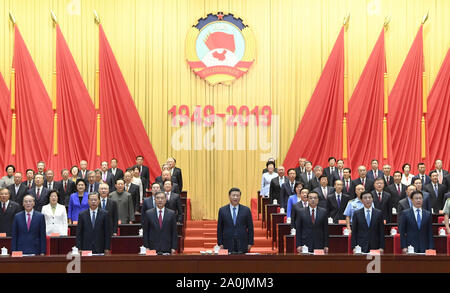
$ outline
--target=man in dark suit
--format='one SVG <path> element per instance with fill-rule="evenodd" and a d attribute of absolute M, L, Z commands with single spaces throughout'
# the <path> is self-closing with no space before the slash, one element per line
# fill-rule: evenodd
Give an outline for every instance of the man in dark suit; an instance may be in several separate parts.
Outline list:
<path fill-rule="evenodd" d="M 22 173 L 18 172 L 14 174 L 14 184 L 8 186 L 11 196 L 11 200 L 19 204 L 20 209 L 23 209 L 23 198 L 27 192 L 27 186 L 23 184 L 22 183 Z"/>
<path fill-rule="evenodd" d="M 136 158 L 136 166 L 139 168 L 140 174 L 141 179 L 143 184 L 144 192 L 145 193 L 149 185 L 149 181 L 150 177 L 149 173 L 149 169 L 148 167 L 143 165 L 144 161 L 144 157 L 142 155 L 138 155 Z"/>
<path fill-rule="evenodd" d="M 172 191 L 175 193 L 180 194 L 180 192 L 181 192 L 178 184 L 171 180 L 176 180 L 175 176 L 172 176 L 168 170 L 163 170 L 161 176 L 156 178 L 155 182 L 158 182 L 160 185 L 162 190 L 164 187 L 164 182 L 168 180 L 171 181 L 172 181 Z"/>
<path fill-rule="evenodd" d="M 105 183 L 101 183 L 99 187 L 100 200 L 99 204 L 99 208 L 107 212 L 111 224 L 110 226 L 111 230 L 110 232 L 113 236 L 117 236 L 118 228 L 118 209 L 116 201 L 112 200 L 108 198 L 109 194 L 109 185 Z"/>
<path fill-rule="evenodd" d="M 378 178 L 380 178 L 384 175 L 383 174 L 382 170 L 378 169 L 379 165 L 378 160 L 374 159 L 371 162 L 371 170 L 367 172 L 367 173 L 366 177 L 372 181 L 374 181 Z"/>
<path fill-rule="evenodd" d="M 292 168 L 288 170 L 288 178 L 281 187 L 280 198 L 280 206 L 286 210 L 287 210 L 287 204 L 289 197 L 295 193 L 294 187 L 297 182 L 295 179 L 296 178 L 296 174 L 295 169 Z"/>
<path fill-rule="evenodd" d="M 406 197 L 406 190 L 407 186 L 401 183 L 402 173 L 398 171 L 395 171 L 394 174 L 393 179 L 394 177 L 394 183 L 388 186 L 386 190 L 387 192 L 391 194 L 392 206 L 398 210 L 398 202 L 402 199 Z"/>
<path fill-rule="evenodd" d="M 22 211 L 16 214 L 13 221 L 12 230 L 11 251 L 21 251 L 25 254 L 45 255 L 46 251 L 46 224 L 44 215 L 33 209 L 35 204 L 35 200 L 33 196 L 26 194 L 23 200 L 24 211 Z"/>
<path fill-rule="evenodd" d="M 334 182 L 337 180 L 344 180 L 344 174 L 343 176 L 344 168 L 344 160 L 340 159 L 339 158 L 336 165 L 337 169 L 334 176 L 333 181 L 331 186 L 334 186 Z"/>
<path fill-rule="evenodd" d="M 295 224 L 296 234 L 296 244 L 297 250 L 300 254 L 302 251 L 302 246 L 307 245 L 309 252 L 313 252 L 316 249 L 323 249 L 328 254 L 328 237 L 329 233 L 328 228 L 328 223 L 327 210 L 318 206 L 319 198 L 317 192 L 310 192 L 308 195 L 308 201 L 309 207 L 296 210 Z"/>
<path fill-rule="evenodd" d="M 34 178 L 34 174 L 35 176 L 34 170 L 30 169 L 27 169 L 26 172 L 26 181 L 23 181 L 22 183 L 27 189 L 28 190 L 32 189 L 35 185 Z"/>
<path fill-rule="evenodd" d="M 305 159 L 307 158 L 299 158 L 299 167 L 295 168 L 296 174 L 296 180 L 299 181 L 300 181 L 300 176 L 301 174 L 306 172 L 306 168 L 305 165 L 307 160 Z"/>
<path fill-rule="evenodd" d="M 391 196 L 388 192 L 384 191 L 384 182 L 383 178 L 378 177 L 375 181 L 374 185 L 375 189 L 371 192 L 373 199 L 374 207 L 382 212 L 383 219 L 387 223 L 391 223 L 392 221 L 392 209 L 393 205 Z"/>
<path fill-rule="evenodd" d="M 99 184 L 99 182 L 96 182 L 95 179 L 95 171 L 89 171 L 87 176 L 86 187 L 86 191 L 89 193 L 98 192 Z"/>
<path fill-rule="evenodd" d="M 88 179 L 88 173 L 91 172 L 87 169 L 88 163 L 86 160 L 81 160 L 80 163 L 80 169 L 78 173 L 78 178 L 82 178 L 86 183 Z"/>
<path fill-rule="evenodd" d="M 30 190 L 28 190 L 28 194 L 32 195 L 35 199 L 35 204 L 34 208 L 35 210 L 40 212 L 41 211 L 43 206 L 49 203 L 48 190 L 43 186 L 44 180 L 43 175 L 39 174 L 36 174 L 35 179 L 35 187 Z"/>
<path fill-rule="evenodd" d="M 141 220 L 141 222 L 142 224 L 145 219 L 144 214 L 145 216 L 146 211 L 152 209 L 156 207 L 155 196 L 157 192 L 161 192 L 161 189 L 159 184 L 155 182 L 154 182 L 151 187 L 152 196 L 149 197 L 144 200 L 143 203 L 141 211 L 141 216 L 142 214 Z"/>
<path fill-rule="evenodd" d="M 168 253 L 175 254 L 178 246 L 177 225 L 175 212 L 165 207 L 166 203 L 166 198 L 164 192 L 156 192 L 155 199 L 156 207 L 145 212 L 143 224 L 143 242 L 145 247 L 151 250 L 156 250 L 157 253 Z"/>
<path fill-rule="evenodd" d="M 430 203 L 432 210 L 433 208 L 432 213 L 435 214 L 439 213 L 439 211 L 443 209 L 444 201 L 444 194 L 445 194 L 447 189 L 446 189 L 445 185 L 441 184 L 439 184 L 439 179 L 437 171 L 433 171 L 430 176 L 431 178 L 431 183 L 425 185 L 424 190 L 428 192 L 430 195 Z"/>
<path fill-rule="evenodd" d="M 343 214 L 347 205 L 348 201 L 350 200 L 350 196 L 344 193 L 343 192 L 343 181 L 337 179 L 334 184 L 335 191 L 327 197 L 327 215 L 333 219 L 333 223 L 337 224 L 341 220 L 345 220 L 345 216 Z"/>
<path fill-rule="evenodd" d="M 6 188 L 1 188 L 0 191 L 0 233 L 5 233 L 9 238 L 11 235 L 12 226 L 15 215 L 21 211 L 19 204 L 11 200 L 10 199 L 10 190 Z"/>
<path fill-rule="evenodd" d="M 58 183 L 54 181 L 54 171 L 50 169 L 45 172 L 44 182 L 43 186 L 49 190 L 49 191 L 53 189 L 59 190 L 59 188 Z"/>
<path fill-rule="evenodd" d="M 385 247 L 384 227 L 383 216 L 381 211 L 373 207 L 373 194 L 365 191 L 362 195 L 361 200 L 365 207 L 355 211 L 353 215 L 352 226 L 352 235 L 351 240 L 353 250 L 357 245 L 361 247 L 361 252 L 367 253 L 371 250 L 378 250 L 382 253 Z M 377 179 L 383 181 L 381 177 Z"/>
<path fill-rule="evenodd" d="M 309 190 L 313 190 L 318 187 L 320 186 L 320 178 L 323 174 L 323 168 L 320 166 L 318 165 L 314 167 L 314 174 L 313 178 L 309 181 L 306 187 L 308 187 Z"/>
<path fill-rule="evenodd" d="M 279 177 L 276 177 L 271 180 L 269 192 L 269 196 L 272 201 L 276 199 L 278 203 L 282 201 L 280 199 L 281 195 L 281 188 L 284 183 L 288 180 L 286 176 L 285 175 L 285 170 L 284 166 L 279 166 L 277 170 L 278 176 Z"/>
<path fill-rule="evenodd" d="M 358 169 L 359 176 L 357 179 L 353 180 L 353 185 L 356 186 L 360 184 L 361 184 L 365 187 L 365 191 L 370 192 L 374 189 L 374 181 L 368 178 L 367 177 L 367 171 L 365 166 L 359 166 Z"/>
<path fill-rule="evenodd" d="M 425 173 L 426 169 L 426 165 L 424 163 L 420 163 L 419 162 L 418 167 L 419 174 L 417 174 L 414 178 L 413 176 L 412 182 L 417 178 L 421 179 L 422 183 L 423 187 L 424 186 L 430 183 L 431 183 L 431 178 Z"/>
<path fill-rule="evenodd" d="M 412 199 L 411 197 L 413 193 L 417 190 L 416 186 L 412 185 L 409 185 L 406 190 L 406 197 L 398 202 L 397 217 L 397 223 L 400 223 L 403 211 L 409 209 L 413 207 Z"/>
<path fill-rule="evenodd" d="M 107 212 L 99 208 L 100 196 L 98 193 L 94 192 L 89 194 L 88 204 L 89 202 L 89 209 L 82 211 L 79 215 L 76 236 L 76 245 L 79 250 L 83 250 L 92 251 L 93 254 L 109 254 L 110 250 L 111 236 L 111 221 Z"/>
<path fill-rule="evenodd" d="M 423 208 L 428 211 L 431 212 L 430 194 L 426 191 L 423 190 L 422 180 L 419 178 L 417 178 L 412 180 L 412 185 L 413 185 L 417 188 L 413 191 L 418 190 L 416 191 L 421 191 L 423 195 Z M 408 195 L 406 196 L 410 198 L 410 195 Z"/>
<path fill-rule="evenodd" d="M 431 177 L 432 172 L 437 172 L 438 176 L 438 182 L 441 184 L 445 183 L 444 182 L 444 178 L 450 173 L 446 170 L 442 169 L 443 168 L 443 164 L 442 160 L 439 159 L 435 161 L 435 169 L 430 172 L 429 175 Z"/>
<path fill-rule="evenodd" d="M 333 186 L 334 182 L 334 179 L 337 175 L 336 158 L 334 157 L 330 157 L 328 160 L 329 166 L 324 169 L 323 173 L 328 179 L 328 184 L 329 186 Z"/>
<path fill-rule="evenodd" d="M 309 187 L 309 182 L 313 179 L 314 175 L 314 173 L 312 169 L 312 163 L 308 161 L 306 161 L 305 164 L 305 172 L 301 173 L 302 174 L 297 174 L 297 181 L 301 181 L 304 183 L 305 187 Z"/>
<path fill-rule="evenodd" d="M 394 179 L 393 176 L 390 175 L 391 171 L 391 166 L 387 164 L 383 166 L 383 173 L 382 177 L 384 180 L 385 184 L 385 188 L 390 185 L 394 183 Z"/>
<path fill-rule="evenodd" d="M 113 178 L 113 182 L 117 182 L 115 181 L 124 177 L 124 173 L 122 169 L 118 168 L 118 162 L 116 158 L 112 158 L 110 164 L 111 164 L 111 168 L 108 171 L 108 173 L 112 174 Z"/>
<path fill-rule="evenodd" d="M 449 190 L 450 192 L 450 174 L 449 174 L 445 176 L 443 180 L 443 185 L 445 185 L 448 192 Z"/>
<path fill-rule="evenodd" d="M 58 201 L 59 203 L 68 207 L 71 194 L 76 192 L 76 185 L 74 181 L 73 180 L 69 180 L 70 173 L 68 169 L 63 169 L 61 172 L 62 180 L 58 182 L 60 197 L 59 195 Z"/>
<path fill-rule="evenodd" d="M 432 217 L 431 213 L 423 209 L 422 208 L 422 193 L 419 191 L 414 191 L 411 196 L 412 198 L 413 208 L 405 210 L 403 212 L 399 226 L 401 242 L 401 247 L 404 253 L 406 253 L 409 245 L 414 246 L 414 252 L 424 253 L 427 249 L 434 249 L 434 244 L 432 226 Z"/>
<path fill-rule="evenodd" d="M 164 191 L 167 200 L 166 207 L 174 211 L 177 217 L 177 222 L 179 223 L 183 223 L 184 214 L 181 206 L 181 202 L 179 194 L 172 192 L 172 181 L 168 180 L 164 182 Z"/>
<path fill-rule="evenodd" d="M 135 213 L 139 211 L 140 205 L 140 195 L 139 186 L 135 184 L 132 183 L 132 176 L 131 172 L 127 171 L 126 171 L 123 177 L 123 178 L 125 182 L 125 191 L 126 191 L 131 194 L 135 211 Z"/>
<path fill-rule="evenodd" d="M 108 163 L 107 161 L 103 161 L 102 163 L 101 161 L 101 167 L 100 172 L 101 170 L 101 175 L 102 181 L 108 184 L 110 192 L 115 191 L 115 183 L 113 174 L 108 171 Z M 89 189 L 89 186 L 88 187 Z"/>
<path fill-rule="evenodd" d="M 356 197 L 355 190 L 355 186 L 352 181 L 351 178 L 351 169 L 349 168 L 344 168 L 343 171 L 343 185 L 344 183 L 343 189 L 343 193 L 347 194 L 351 197 L 349 198 L 352 199 Z"/>
<path fill-rule="evenodd" d="M 323 207 L 321 208 L 327 209 L 327 196 L 334 192 L 334 188 L 329 186 L 328 185 L 328 177 L 325 175 L 321 175 L 319 179 L 319 187 L 315 188 L 313 191 L 319 194 L 319 201 L 318 206 Z"/>
<path fill-rule="evenodd" d="M 241 192 L 239 188 L 230 188 L 229 195 L 230 204 L 219 208 L 217 230 L 217 244 L 223 249 L 228 249 L 229 252 L 236 253 L 245 253 L 249 251 L 254 244 L 254 230 L 252 217 L 250 209 L 247 207 L 239 204 L 241 197 Z"/>
<path fill-rule="evenodd" d="M 176 178 L 176 182 L 179 186 L 179 190 L 181 193 L 183 186 L 182 173 L 181 169 L 175 166 L 176 162 L 176 159 L 172 157 L 169 157 L 167 160 L 167 164 L 168 164 L 170 169 L 168 170 L 171 172 L 171 176 L 175 177 Z"/>

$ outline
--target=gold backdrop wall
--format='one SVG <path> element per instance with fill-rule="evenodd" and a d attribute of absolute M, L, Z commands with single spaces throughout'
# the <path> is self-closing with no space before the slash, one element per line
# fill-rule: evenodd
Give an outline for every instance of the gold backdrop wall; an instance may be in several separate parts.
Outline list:
<path fill-rule="evenodd" d="M 9 86 L 13 47 L 13 28 L 8 17 L 9 10 L 14 14 L 22 34 L 50 95 L 52 90 L 52 72 L 55 65 L 55 36 L 49 9 L 54 11 L 90 94 L 94 97 L 94 85 L 98 46 L 98 29 L 93 20 L 93 9 L 97 11 L 160 162 L 172 154 L 177 160 L 177 165 L 183 169 L 184 185 L 192 202 L 192 215 L 194 219 L 213 219 L 217 217 L 218 208 L 227 202 L 227 192 L 231 186 L 240 187 L 243 192 L 242 203 L 248 205 L 259 189 L 264 160 L 270 152 L 277 156 L 277 162 L 282 162 L 345 17 L 349 12 L 351 16 L 347 33 L 349 90 L 351 95 L 387 15 L 392 18 L 386 36 L 387 65 L 391 89 L 425 12 L 429 11 L 429 18 L 424 27 L 424 49 L 428 91 L 433 83 L 450 43 L 450 0 L 324 0 L 320 1 L 280 0 L 104 0 L 2 0 L 0 7 L 0 70 Z M 197 105 L 214 105 L 217 113 L 224 113 L 228 105 L 247 105 L 251 109 L 255 106 L 271 105 L 274 115 L 279 116 L 279 150 L 264 150 L 259 146 L 252 151 L 247 140 L 247 150 L 178 150 L 172 147 L 172 137 L 180 128 L 171 126 L 168 111 L 172 106 L 186 104 L 192 109 Z M 212 87 L 192 73 L 185 60 L 185 37 L 188 30 L 199 18 L 219 11 L 233 13 L 251 27 L 256 37 L 256 61 L 248 73 L 230 86 L 219 85 Z M 246 132 L 247 139 L 254 129 L 248 126 Z M 203 127 L 202 134 L 209 129 Z"/>

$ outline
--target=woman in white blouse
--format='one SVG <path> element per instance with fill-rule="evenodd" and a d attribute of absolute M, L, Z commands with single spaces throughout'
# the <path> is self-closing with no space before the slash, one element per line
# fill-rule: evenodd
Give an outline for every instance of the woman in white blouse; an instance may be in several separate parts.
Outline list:
<path fill-rule="evenodd" d="M 44 214 L 46 223 L 46 231 L 47 237 L 53 233 L 57 233 L 61 236 L 67 236 L 68 230 L 68 223 L 66 210 L 65 206 L 58 203 L 59 192 L 54 189 L 49 192 L 49 199 L 50 203 L 42 207 L 42 214 Z"/>
<path fill-rule="evenodd" d="M 412 184 L 412 180 L 414 176 L 414 175 L 410 173 L 411 168 L 410 164 L 407 163 L 402 166 L 403 171 L 401 183 L 407 186 L 411 185 Z"/>
<path fill-rule="evenodd" d="M 262 196 L 269 197 L 270 185 L 272 179 L 278 177 L 278 175 L 275 171 L 274 173 L 275 165 L 272 163 L 268 163 L 267 166 L 268 172 L 264 173 L 262 176 L 261 187 L 260 191 L 260 195 Z"/>
<path fill-rule="evenodd" d="M 139 186 L 140 201 L 141 205 L 143 202 L 144 194 L 142 181 L 140 177 L 140 170 L 138 166 L 134 166 L 136 167 L 133 167 L 133 173 L 132 171 L 133 176 L 132 183 Z"/>

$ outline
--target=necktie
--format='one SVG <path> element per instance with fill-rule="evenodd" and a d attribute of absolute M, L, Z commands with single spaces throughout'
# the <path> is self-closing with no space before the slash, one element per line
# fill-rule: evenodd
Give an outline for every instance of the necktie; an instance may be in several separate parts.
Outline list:
<path fill-rule="evenodd" d="M 67 192 L 67 181 L 65 181 L 64 184 L 64 191 Z"/>
<path fill-rule="evenodd" d="M 304 207 L 307 207 L 307 203 L 305 202 L 303 202 Z"/>
<path fill-rule="evenodd" d="M 315 209 L 312 209 L 311 219 L 313 224 L 315 223 Z"/>
<path fill-rule="evenodd" d="M 401 195 L 401 191 L 400 184 L 397 185 L 398 189 L 397 187 L 398 193 L 399 197 Z"/>
<path fill-rule="evenodd" d="M 236 225 L 236 207 L 233 207 L 233 223 L 235 227 Z"/>
<path fill-rule="evenodd" d="M 443 171 L 439 172 L 439 183 L 442 184 L 443 178 L 442 172 Z"/>
<path fill-rule="evenodd" d="M 436 197 L 437 199 L 438 195 L 438 186 L 439 185 L 435 184 L 434 189 Z"/>
<path fill-rule="evenodd" d="M 417 219 L 418 229 L 420 230 L 421 221 L 420 210 L 418 209 L 416 209 L 417 215 Z"/>
<path fill-rule="evenodd" d="M 323 189 L 323 194 L 326 200 L 327 196 L 327 191 L 326 187 L 324 188 Z"/>
<path fill-rule="evenodd" d="M 338 196 L 337 199 L 338 208 L 340 208 L 340 204 L 341 202 L 340 198 L 340 194 L 336 195 Z"/>
<path fill-rule="evenodd" d="M 103 181 L 106 181 L 106 173 L 103 173 Z"/>
<path fill-rule="evenodd" d="M 6 205 L 7 204 L 3 203 L 3 207 L 2 208 L 4 213 L 6 210 Z"/>
<path fill-rule="evenodd" d="M 93 212 L 92 213 L 92 219 L 91 217 L 92 224 L 92 228 L 94 228 L 95 224 L 95 217 L 96 219 L 95 215 L 95 211 Z"/>
<path fill-rule="evenodd" d="M 102 209 L 105 209 L 105 199 L 102 199 Z"/>
<path fill-rule="evenodd" d="M 128 193 L 129 188 L 129 184 L 127 184 L 126 186 L 126 190 Z"/>
<path fill-rule="evenodd" d="M 291 191 L 294 192 L 294 183 L 291 182 Z"/>
<path fill-rule="evenodd" d="M 349 183 L 350 182 L 346 181 L 346 189 L 348 193 L 349 191 Z"/>
<path fill-rule="evenodd" d="M 307 177 L 308 183 L 311 179 L 311 176 L 309 172 L 308 175 L 308 179 Z"/>
<path fill-rule="evenodd" d="M 31 184 L 32 186 L 31 181 L 29 181 L 28 188 L 29 189 L 31 189 Z"/>
<path fill-rule="evenodd" d="M 38 187 L 36 195 L 36 199 L 39 200 L 40 196 L 40 190 Z"/>
<path fill-rule="evenodd" d="M 382 202 L 382 195 L 379 191 L 378 195 L 380 203 Z"/>
<path fill-rule="evenodd" d="M 363 178 L 361 178 L 362 185 L 365 187 L 365 179 Z"/>
<path fill-rule="evenodd" d="M 368 226 L 370 227 L 370 210 L 367 210 L 366 221 Z"/>
<path fill-rule="evenodd" d="M 423 186 L 425 184 L 424 181 L 424 176 L 422 175 L 420 175 Z"/>
<path fill-rule="evenodd" d="M 159 225 L 161 229 L 162 227 L 162 220 L 163 222 L 162 217 L 162 210 L 159 210 Z"/>
<path fill-rule="evenodd" d="M 91 183 L 90 188 L 90 193 L 94 192 L 93 191 L 93 185 Z"/>
<path fill-rule="evenodd" d="M 170 193 L 166 192 L 166 197 L 168 201 L 169 199 L 169 194 Z"/>
<path fill-rule="evenodd" d="M 377 171 L 374 171 L 374 177 L 375 179 L 378 178 L 377 173 Z"/>
<path fill-rule="evenodd" d="M 343 171 L 339 171 L 339 176 L 342 181 L 343 176 L 342 173 L 342 172 Z"/>
<path fill-rule="evenodd" d="M 31 222 L 31 217 L 30 213 L 27 213 L 28 218 L 27 221 L 27 228 L 29 231 Z"/>

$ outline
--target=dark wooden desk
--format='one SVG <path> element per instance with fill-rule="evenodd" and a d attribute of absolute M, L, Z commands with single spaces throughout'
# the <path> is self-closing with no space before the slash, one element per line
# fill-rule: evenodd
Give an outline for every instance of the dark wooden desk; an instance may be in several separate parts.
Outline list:
<path fill-rule="evenodd" d="M 139 231 L 142 227 L 143 226 L 139 223 L 135 224 L 121 224 L 117 226 L 120 230 L 120 235 L 118 236 L 135 236 L 139 235 Z M 184 231 L 185 233 L 184 225 L 180 223 L 181 224 L 177 224 L 177 234 L 184 237 Z M 76 236 L 76 225 L 69 225 L 70 232 L 70 236 Z"/>
<path fill-rule="evenodd" d="M 269 198 L 261 197 L 260 196 L 261 200 L 262 218 L 262 228 L 268 227 L 266 225 L 267 217 L 266 204 L 267 206 L 270 202 Z"/>
<path fill-rule="evenodd" d="M 285 223 L 281 223 L 277 225 L 277 231 L 278 253 L 283 254 L 284 254 L 285 250 L 284 241 L 284 237 L 285 235 L 289 235 L 291 230 L 291 224 Z"/>
<path fill-rule="evenodd" d="M 267 230 L 266 237 L 267 239 L 269 235 L 271 235 L 272 228 L 272 224 L 271 220 L 272 220 L 271 214 L 278 213 L 277 209 L 281 206 L 278 204 L 268 204 L 264 206 L 266 211 L 265 214 L 266 220 L 266 224 Z"/>
<path fill-rule="evenodd" d="M 272 231 L 272 249 L 278 246 L 277 237 L 277 224 L 284 223 L 284 219 L 286 216 L 286 214 L 284 212 L 283 214 L 279 213 L 273 213 L 272 215 L 271 213 Z"/>
<path fill-rule="evenodd" d="M 287 254 L 296 254 L 296 239 L 294 235 L 289 234 L 284 236 L 284 253 Z"/>

